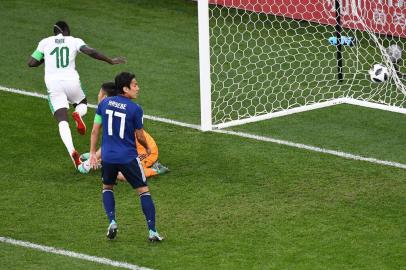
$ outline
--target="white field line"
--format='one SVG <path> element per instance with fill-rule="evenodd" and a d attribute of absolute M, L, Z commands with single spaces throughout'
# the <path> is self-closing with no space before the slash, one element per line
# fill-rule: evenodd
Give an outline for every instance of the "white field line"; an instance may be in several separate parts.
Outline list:
<path fill-rule="evenodd" d="M 180 126 L 185 127 L 196 129 L 200 130 L 200 126 L 198 125 L 189 124 L 169 119 L 154 116 L 144 115 L 144 118 L 152 120 Z M 8 92 L 25 95 L 28 96 L 39 97 L 37 98 L 47 99 L 47 95 L 37 93 L 18 89 L 10 88 L 3 86 L 0 85 L 0 90 L 3 91 Z M 97 105 L 89 104 L 88 103 L 88 107 L 93 108 L 97 108 Z"/>
<path fill-rule="evenodd" d="M 179 126 L 195 129 L 200 130 L 200 126 L 198 125 L 190 124 L 173 120 L 165 118 L 158 117 L 156 116 L 144 115 L 144 118 L 147 119 L 154 121 L 162 122 Z M 88 107 L 97 109 L 97 105 L 89 104 L 88 103 Z"/>
<path fill-rule="evenodd" d="M 134 270 L 153 270 L 150 268 L 142 267 L 124 262 L 115 261 L 105 258 L 93 256 L 88 255 L 65 250 L 47 246 L 35 244 L 30 242 L 22 241 L 0 236 L 0 242 L 33 249 L 41 251 L 48 253 L 51 253 L 65 256 L 79 259 L 94 262 L 101 264 L 122 268 Z"/>
<path fill-rule="evenodd" d="M 328 154 L 348 159 L 363 161 L 388 166 L 404 169 L 406 169 L 406 164 L 399 163 L 391 161 L 381 160 L 373 158 L 365 157 L 353 154 L 339 151 L 326 149 L 313 146 L 282 140 L 276 139 L 269 137 L 260 136 L 247 133 L 231 131 L 227 130 L 213 130 L 213 132 L 231 135 L 267 142 L 278 144 L 321 153 Z M 145 118 L 151 120 L 175 125 L 195 129 L 200 130 L 200 126 L 181 122 L 165 118 L 158 117 L 154 116 L 144 115 Z M 47 99 L 47 96 L 45 95 L 33 92 L 5 87 L 0 85 L 0 90 L 8 92 L 31 96 Z M 96 108 L 96 105 L 89 104 L 88 106 L 92 108 Z"/>
<path fill-rule="evenodd" d="M 372 163 L 395 167 L 399 168 L 406 169 L 406 164 L 399 163 L 390 161 L 380 160 L 373 158 L 364 157 L 357 155 L 334 150 L 325 149 L 313 146 L 297 143 L 276 139 L 270 137 L 266 137 L 255 135 L 239 132 L 223 130 L 216 130 L 216 132 L 248 138 L 261 141 L 270 142 L 278 144 L 307 150 L 322 153 L 328 154 L 348 159 L 363 161 L 371 162 Z"/>

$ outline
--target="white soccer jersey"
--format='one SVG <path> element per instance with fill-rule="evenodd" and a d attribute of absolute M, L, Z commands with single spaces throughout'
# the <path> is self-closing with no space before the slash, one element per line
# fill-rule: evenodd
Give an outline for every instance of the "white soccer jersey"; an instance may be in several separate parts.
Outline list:
<path fill-rule="evenodd" d="M 63 36 L 62 34 L 58 34 L 58 35 L 45 38 L 38 43 L 37 51 L 43 54 L 45 65 L 45 81 L 50 80 L 79 80 L 79 75 L 75 67 L 75 59 L 82 46 L 86 45 L 83 40 L 79 38 L 75 38 L 71 36 Z"/>

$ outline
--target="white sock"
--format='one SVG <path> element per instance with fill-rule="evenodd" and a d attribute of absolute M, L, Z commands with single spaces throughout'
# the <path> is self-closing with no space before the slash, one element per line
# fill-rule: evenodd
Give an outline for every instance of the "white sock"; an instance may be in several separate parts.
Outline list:
<path fill-rule="evenodd" d="M 82 103 L 80 104 L 78 104 L 75 109 L 76 113 L 77 111 L 82 118 L 87 112 L 87 105 Z"/>
<path fill-rule="evenodd" d="M 68 122 L 66 121 L 62 121 L 58 123 L 60 136 L 68 151 L 71 156 L 72 153 L 75 149 L 73 145 L 72 137 Z"/>

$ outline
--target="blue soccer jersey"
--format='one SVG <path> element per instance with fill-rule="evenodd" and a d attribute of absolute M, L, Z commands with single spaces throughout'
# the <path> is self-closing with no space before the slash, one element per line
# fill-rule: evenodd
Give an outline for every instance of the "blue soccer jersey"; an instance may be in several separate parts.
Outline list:
<path fill-rule="evenodd" d="M 143 111 L 140 106 L 124 96 L 112 96 L 104 99 L 98 106 L 96 113 L 97 115 L 101 116 L 102 120 L 103 131 L 101 149 L 101 157 L 104 162 L 122 164 L 128 163 L 135 159 L 138 155 L 135 143 L 135 130 L 143 128 Z"/>

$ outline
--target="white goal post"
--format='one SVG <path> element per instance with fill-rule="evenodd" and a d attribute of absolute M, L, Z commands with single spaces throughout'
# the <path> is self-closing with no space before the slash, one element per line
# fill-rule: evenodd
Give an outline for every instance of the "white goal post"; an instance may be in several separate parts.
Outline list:
<path fill-rule="evenodd" d="M 344 103 L 391 111 L 406 114 L 406 67 L 402 57 L 406 48 L 406 1 L 402 0 L 198 0 L 199 47 L 201 108 L 201 129 L 205 131 L 217 128 L 224 128 Z M 382 83 L 372 82 L 367 71 L 376 63 L 380 63 L 388 68 L 390 79 Z"/>

